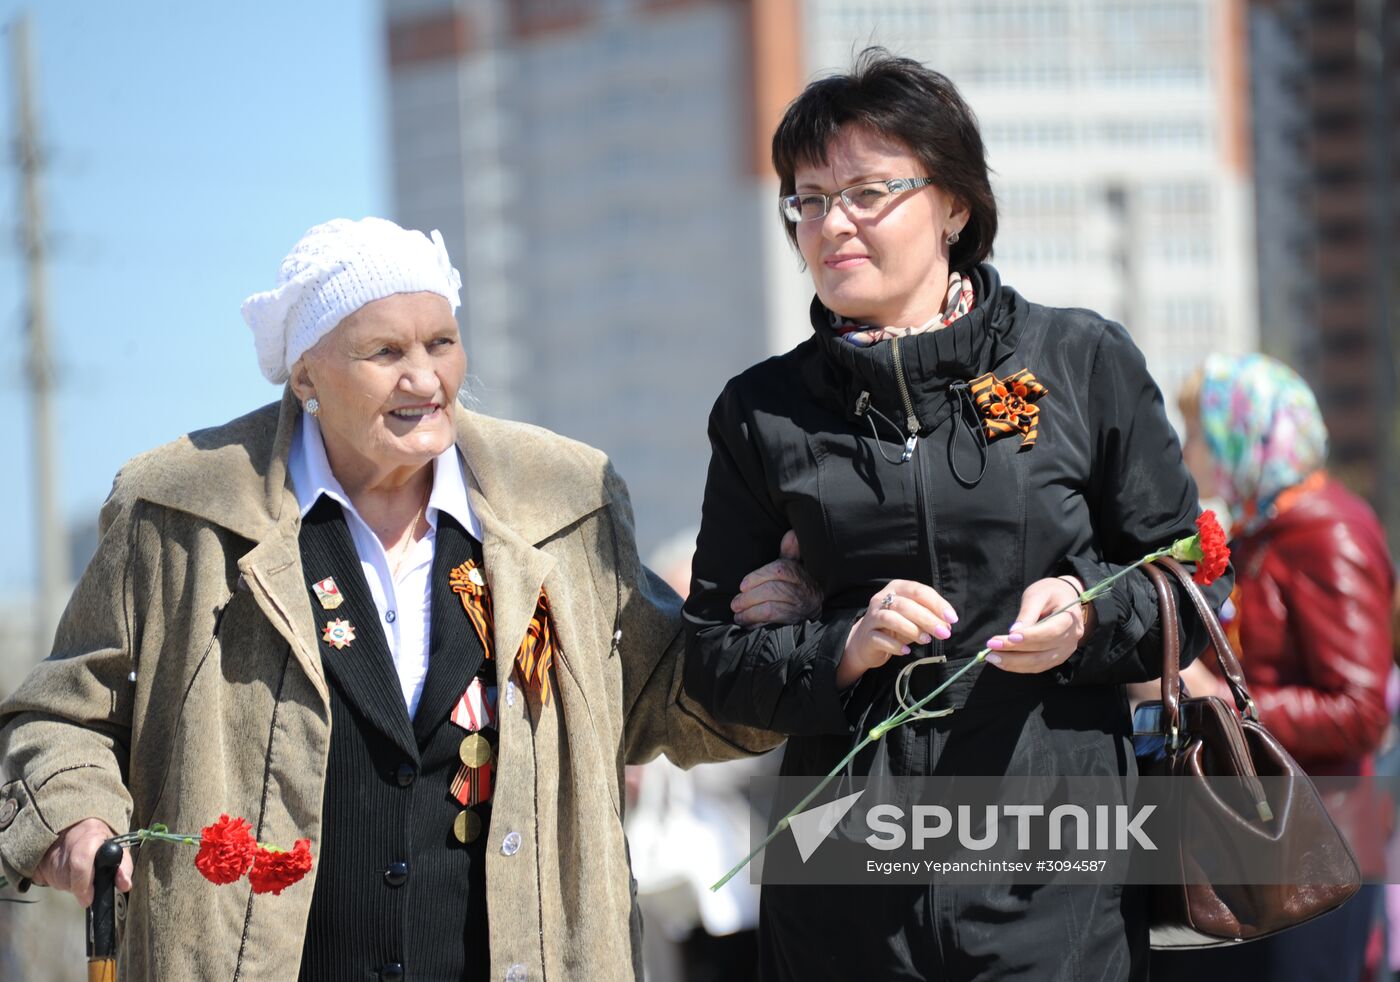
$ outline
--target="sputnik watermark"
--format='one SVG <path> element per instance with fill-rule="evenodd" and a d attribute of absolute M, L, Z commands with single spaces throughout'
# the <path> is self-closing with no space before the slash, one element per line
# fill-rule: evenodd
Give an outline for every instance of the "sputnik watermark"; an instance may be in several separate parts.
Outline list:
<path fill-rule="evenodd" d="M 770 884 L 869 883 L 875 880 L 927 883 L 932 876 L 963 883 L 1009 882 L 1150 883 L 1210 882 L 1215 884 L 1311 882 L 1322 873 L 1307 852 L 1279 857 L 1276 829 L 1251 806 L 1250 790 L 1231 780 L 1196 781 L 1175 778 L 1042 776 L 1009 778 L 951 777 L 901 778 L 885 775 L 878 778 L 848 778 L 830 790 L 830 798 L 795 813 L 763 851 L 754 880 Z M 768 778 L 751 782 L 757 806 L 751 826 L 753 844 L 763 842 L 777 817 L 785 815 L 811 791 L 811 782 L 793 778 Z M 1221 822 L 1221 802 L 1236 802 L 1241 820 Z M 1285 791 L 1264 778 L 1266 793 L 1286 801 Z M 1182 848 L 1190 843 L 1190 868 L 1183 871 Z"/>
<path fill-rule="evenodd" d="M 937 804 L 920 804 L 908 809 L 892 804 L 879 804 L 864 813 L 863 819 L 869 830 L 863 841 L 875 850 L 892 851 L 906 848 L 923 849 L 935 841 L 953 837 L 961 848 L 973 851 L 989 851 L 997 847 L 1004 818 L 1014 821 L 1015 848 L 1024 852 L 1033 849 L 1033 819 L 1044 825 L 1046 848 L 1055 853 L 1070 848 L 1080 851 L 1125 851 L 1135 847 L 1154 851 L 1158 848 L 1142 827 L 1158 806 L 1150 803 L 1133 810 L 1129 805 L 1096 805 L 1091 809 L 1068 802 L 1049 809 L 1040 804 L 987 804 L 977 816 L 972 805 L 958 805 L 953 808 Z M 802 862 L 806 863 L 866 792 L 861 791 L 791 816 L 789 824 Z M 917 871 L 919 860 L 895 865 L 902 870 Z M 935 861 L 923 860 L 923 868 L 932 870 Z M 878 871 L 889 872 L 891 864 L 882 864 Z M 1021 866 L 1012 865 L 1010 871 L 1023 871 Z"/>
<path fill-rule="evenodd" d="M 899 850 L 908 842 L 916 849 L 924 849 L 929 843 L 955 834 L 960 847 L 974 851 L 987 851 L 997 847 L 1003 818 L 1015 820 L 1015 848 L 1024 852 L 1032 849 L 1032 819 L 1042 819 L 1047 829 L 1047 848 L 1052 852 L 1064 851 L 1070 843 L 1075 850 L 1089 851 L 1091 837 L 1096 851 L 1126 851 L 1134 846 L 1155 851 L 1158 847 L 1141 828 L 1158 806 L 1149 803 L 1133 811 L 1128 805 L 1095 805 L 1092 812 L 1077 804 L 1065 803 L 1049 810 L 1038 804 L 985 805 L 976 817 L 971 805 L 956 805 L 956 812 L 943 805 L 914 805 L 906 832 L 906 813 L 899 805 L 881 804 L 869 810 L 865 817 L 871 831 L 864 842 L 879 850 Z"/>

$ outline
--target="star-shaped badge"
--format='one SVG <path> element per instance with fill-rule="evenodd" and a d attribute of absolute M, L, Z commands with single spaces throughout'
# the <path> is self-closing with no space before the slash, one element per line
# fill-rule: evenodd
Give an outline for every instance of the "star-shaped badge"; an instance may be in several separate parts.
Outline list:
<path fill-rule="evenodd" d="M 323 641 L 339 650 L 348 646 L 355 638 L 355 631 L 352 625 L 348 620 L 340 619 L 335 619 L 326 624 L 323 633 Z"/>

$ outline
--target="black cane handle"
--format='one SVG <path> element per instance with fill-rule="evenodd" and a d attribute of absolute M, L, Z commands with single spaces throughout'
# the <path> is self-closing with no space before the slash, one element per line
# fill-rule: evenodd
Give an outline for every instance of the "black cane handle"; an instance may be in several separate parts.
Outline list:
<path fill-rule="evenodd" d="M 117 872 L 123 857 L 123 845 L 109 838 L 98 850 L 94 860 L 93 899 L 87 910 L 87 954 L 89 959 L 114 959 L 116 955 L 115 908 L 115 889 Z"/>

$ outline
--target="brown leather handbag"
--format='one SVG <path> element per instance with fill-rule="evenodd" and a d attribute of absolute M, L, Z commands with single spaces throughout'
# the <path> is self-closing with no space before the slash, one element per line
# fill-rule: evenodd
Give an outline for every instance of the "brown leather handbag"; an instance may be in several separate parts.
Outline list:
<path fill-rule="evenodd" d="M 1262 938 L 1337 908 L 1360 889 L 1361 874 L 1354 855 L 1328 814 L 1311 780 L 1260 722 L 1238 661 L 1212 608 L 1187 570 L 1166 556 L 1144 566 L 1157 591 L 1163 628 L 1162 701 L 1142 704 L 1135 715 L 1135 739 L 1140 774 L 1178 779 L 1169 792 L 1181 833 L 1174 847 L 1182 882 L 1150 887 L 1151 947 L 1156 948 L 1194 948 Z M 1234 699 L 1234 708 L 1218 697 L 1183 698 L 1179 683 L 1180 642 L 1175 591 L 1159 565 L 1178 579 L 1207 628 Z M 1294 882 L 1254 884 L 1204 882 L 1203 871 L 1230 866 L 1225 852 L 1242 848 Z M 1236 793 L 1219 794 L 1221 786 L 1236 789 Z"/>

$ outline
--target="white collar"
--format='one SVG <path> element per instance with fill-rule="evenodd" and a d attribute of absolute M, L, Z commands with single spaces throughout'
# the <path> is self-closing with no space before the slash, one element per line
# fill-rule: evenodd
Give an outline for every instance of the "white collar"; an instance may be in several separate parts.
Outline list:
<path fill-rule="evenodd" d="M 315 418 L 303 413 L 299 416 L 293 435 L 289 456 L 288 467 L 302 518 L 306 515 L 322 495 L 330 497 L 358 517 L 358 513 L 330 467 L 319 425 Z M 482 541 L 482 530 L 478 519 L 469 504 L 463 458 L 454 443 L 434 460 L 433 484 L 426 510 L 427 521 L 436 530 L 438 512 L 447 513 L 478 541 Z"/>

